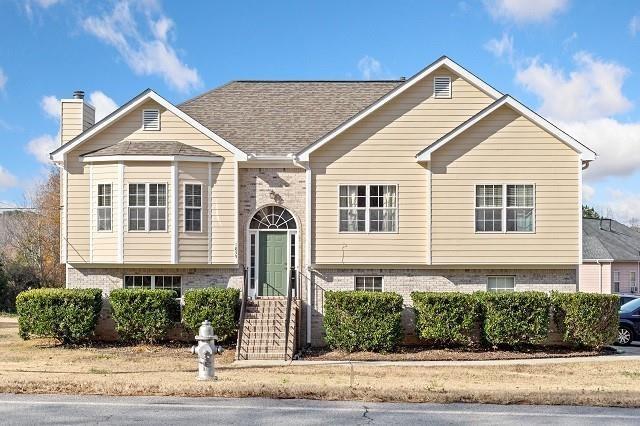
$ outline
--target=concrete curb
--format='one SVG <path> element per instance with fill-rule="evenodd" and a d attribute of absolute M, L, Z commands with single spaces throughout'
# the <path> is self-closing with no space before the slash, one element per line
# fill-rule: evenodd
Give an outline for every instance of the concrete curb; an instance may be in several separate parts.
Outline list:
<path fill-rule="evenodd" d="M 292 361 L 274 360 L 246 360 L 234 361 L 229 367 L 235 368 L 258 367 L 272 367 L 291 366 L 296 367 L 346 365 L 378 367 L 426 367 L 477 366 L 498 366 L 521 365 L 541 365 L 575 363 L 600 362 L 625 361 L 640 361 L 640 355 L 624 355 L 623 351 L 621 354 L 615 355 L 575 357 L 525 359 L 495 360 L 444 361 L 314 361 L 296 360 Z"/>

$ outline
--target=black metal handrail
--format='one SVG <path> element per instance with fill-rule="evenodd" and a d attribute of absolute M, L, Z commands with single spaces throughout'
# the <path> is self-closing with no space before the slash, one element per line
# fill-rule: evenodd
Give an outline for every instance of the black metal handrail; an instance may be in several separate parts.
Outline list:
<path fill-rule="evenodd" d="M 245 318 L 246 314 L 246 308 L 248 301 L 248 268 L 244 266 L 243 277 L 243 284 L 240 315 L 239 321 L 238 338 L 236 352 L 236 359 L 240 360 L 240 354 L 242 343 L 243 334 Z"/>
<path fill-rule="evenodd" d="M 290 278 L 287 293 L 286 315 L 285 320 L 285 340 L 284 357 L 285 361 L 287 360 L 288 346 L 288 342 L 290 331 L 290 324 L 292 304 L 292 297 L 294 286 L 297 292 L 297 272 L 294 268 L 290 268 Z M 293 357 L 293 352 L 290 356 Z M 296 293 L 296 298 L 298 296 Z M 292 347 L 292 352 L 294 349 Z"/>

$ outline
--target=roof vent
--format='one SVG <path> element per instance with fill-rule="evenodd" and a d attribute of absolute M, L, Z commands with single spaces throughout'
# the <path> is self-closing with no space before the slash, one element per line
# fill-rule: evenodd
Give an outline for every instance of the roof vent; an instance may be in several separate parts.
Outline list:
<path fill-rule="evenodd" d="M 144 109 L 143 112 L 143 131 L 160 131 L 160 114 L 158 109 Z"/>
<path fill-rule="evenodd" d="M 406 81 L 406 77 L 404 76 L 402 76 L 398 79 L 401 81 Z"/>
<path fill-rule="evenodd" d="M 73 92 L 73 99 L 80 99 L 80 100 L 84 99 L 84 91 L 78 90 Z"/>
<path fill-rule="evenodd" d="M 435 76 L 434 79 L 434 98 L 441 98 L 445 99 L 447 98 L 451 98 L 451 77 L 447 76 Z"/>

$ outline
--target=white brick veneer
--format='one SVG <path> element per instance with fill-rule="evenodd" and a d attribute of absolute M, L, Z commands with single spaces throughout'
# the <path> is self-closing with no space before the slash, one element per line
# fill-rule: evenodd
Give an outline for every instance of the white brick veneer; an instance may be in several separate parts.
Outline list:
<path fill-rule="evenodd" d="M 322 324 L 323 318 L 324 292 L 328 290 L 354 290 L 354 276 L 359 275 L 383 276 L 384 291 L 395 292 L 403 296 L 406 308 L 403 314 L 403 324 L 406 335 L 414 335 L 414 324 L 413 313 L 410 308 L 412 304 L 410 295 L 412 291 L 454 291 L 469 292 L 487 290 L 487 275 L 506 275 L 515 276 L 516 291 L 534 290 L 548 292 L 554 290 L 566 292 L 576 292 L 576 269 L 463 269 L 441 270 L 413 269 L 319 269 L 315 276 L 313 299 L 312 328 L 312 345 L 319 346 L 324 345 Z"/>

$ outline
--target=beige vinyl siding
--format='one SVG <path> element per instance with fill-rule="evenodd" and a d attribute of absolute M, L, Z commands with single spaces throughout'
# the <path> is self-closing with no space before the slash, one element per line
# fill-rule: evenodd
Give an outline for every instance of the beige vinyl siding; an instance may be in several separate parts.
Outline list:
<path fill-rule="evenodd" d="M 95 109 L 87 103 L 83 103 L 83 108 L 82 125 L 83 123 L 82 130 L 84 131 L 88 129 L 90 127 L 95 123 Z"/>
<path fill-rule="evenodd" d="M 211 200 L 213 204 L 212 215 L 213 254 L 212 263 L 217 264 L 236 264 L 235 232 L 236 220 L 235 210 L 234 155 L 172 113 L 153 101 L 149 101 L 132 111 L 68 154 L 67 166 L 69 170 L 69 239 L 82 255 L 74 255 L 74 250 L 69 248 L 69 262 L 88 263 L 89 227 L 88 213 L 89 185 L 88 167 L 82 165 L 79 155 L 112 145 L 123 140 L 152 140 L 177 141 L 207 150 L 223 157 L 223 162 L 212 164 L 212 180 L 213 184 Z M 142 109 L 151 109 L 161 110 L 161 131 L 142 131 Z M 171 193 L 170 164 L 164 162 L 162 175 L 169 185 L 169 193 Z M 126 255 L 131 249 L 142 252 L 144 246 L 134 244 L 131 248 L 125 240 L 125 262 L 134 262 Z M 205 251 L 198 257 L 207 260 L 206 244 Z M 136 255 L 135 259 L 148 258 L 148 256 Z M 170 259 L 169 254 L 163 257 L 163 263 L 166 257 L 168 263 Z M 131 163 L 126 163 L 125 169 L 129 168 Z M 168 214 L 173 214 L 169 207 Z"/>
<path fill-rule="evenodd" d="M 504 106 L 432 154 L 432 261 L 434 265 L 467 264 L 578 264 L 578 197 L 579 191 L 578 156 L 576 152 L 528 120 Z M 475 185 L 483 183 L 535 183 L 535 233 L 475 233 Z"/>
<path fill-rule="evenodd" d="M 87 167 L 92 168 L 93 183 L 90 213 L 91 217 L 92 247 L 93 251 L 92 255 L 93 263 L 115 263 L 119 261 L 118 256 L 118 248 L 120 225 L 118 214 L 121 200 L 121 188 L 119 187 L 118 164 L 110 163 L 108 164 L 96 164 Z M 112 197 L 111 198 L 112 221 L 111 231 L 97 231 L 97 212 L 98 184 L 111 184 Z"/>
<path fill-rule="evenodd" d="M 204 163 L 197 163 L 181 162 L 179 165 L 179 187 L 180 191 L 178 201 L 178 214 L 179 222 L 178 231 L 179 250 L 178 254 L 180 263 L 208 263 L 208 230 L 209 226 L 208 222 L 209 212 L 208 206 L 210 201 L 208 195 L 208 165 Z M 185 202 L 184 191 L 186 183 L 200 184 L 202 196 L 201 224 L 201 231 L 185 232 L 185 221 L 184 206 Z"/>
<path fill-rule="evenodd" d="M 610 294 L 612 290 L 612 267 L 611 263 L 607 263 L 601 262 L 600 264 L 594 263 L 583 263 L 579 269 L 579 292 Z"/>
<path fill-rule="evenodd" d="M 130 162 L 125 164 L 124 173 L 124 193 L 125 197 L 124 222 L 124 263 L 134 263 L 167 264 L 171 263 L 171 250 L 172 246 L 171 231 L 171 225 L 173 220 L 172 207 L 172 194 L 174 190 L 171 180 L 171 168 L 168 162 Z M 134 183 L 160 183 L 167 184 L 167 231 L 128 231 L 128 205 L 129 185 Z"/>
<path fill-rule="evenodd" d="M 314 218 L 315 264 L 426 264 L 429 258 L 428 187 L 429 174 L 425 166 L 416 162 L 415 155 L 425 147 L 491 103 L 492 99 L 466 81 L 441 68 L 324 146 L 311 155 L 311 165 L 314 175 Z M 338 233 L 338 188 L 339 184 L 398 184 L 398 233 Z M 433 75 L 450 75 L 452 79 L 452 99 L 433 99 Z"/>
<path fill-rule="evenodd" d="M 61 126 L 61 140 L 63 144 L 74 138 L 84 130 L 83 103 L 78 101 L 70 100 L 61 100 L 62 115 L 63 119 Z"/>

